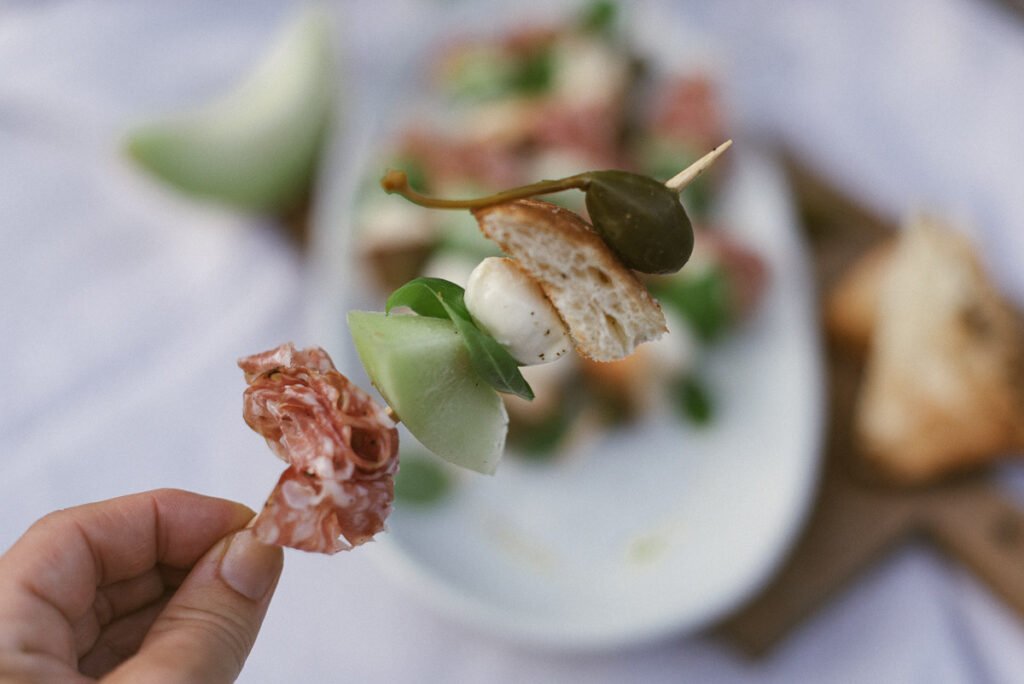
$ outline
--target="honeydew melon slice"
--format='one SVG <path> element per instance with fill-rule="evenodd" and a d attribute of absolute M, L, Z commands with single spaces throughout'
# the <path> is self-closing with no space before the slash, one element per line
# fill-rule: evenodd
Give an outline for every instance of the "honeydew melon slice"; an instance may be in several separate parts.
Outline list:
<path fill-rule="evenodd" d="M 263 60 L 240 85 L 218 100 L 199 109 L 148 124 L 128 134 L 127 149 L 130 155 L 155 175 L 187 193 L 220 201 L 248 210 L 280 214 L 295 208 L 308 192 L 329 123 L 334 95 L 334 68 L 328 15 L 321 9 L 313 7 L 303 10 L 284 30 Z"/>
<path fill-rule="evenodd" d="M 348 325 L 361 361 L 374 385 L 408 429 L 427 449 L 450 463 L 486 474 L 493 474 L 503 453 L 509 418 L 502 399 L 473 369 L 465 345 L 450 321 L 436 318 L 354 311 L 348 314 Z"/>

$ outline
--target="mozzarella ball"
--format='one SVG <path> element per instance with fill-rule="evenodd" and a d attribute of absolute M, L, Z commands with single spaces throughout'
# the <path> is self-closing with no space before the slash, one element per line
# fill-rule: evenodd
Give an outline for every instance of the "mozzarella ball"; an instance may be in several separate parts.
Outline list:
<path fill-rule="evenodd" d="M 469 276 L 465 292 L 465 303 L 476 323 L 509 351 L 513 358 L 522 365 L 534 365 L 552 361 L 566 354 L 571 347 L 567 331 L 555 308 L 536 282 L 521 269 L 511 258 L 490 257 L 482 261 Z"/>

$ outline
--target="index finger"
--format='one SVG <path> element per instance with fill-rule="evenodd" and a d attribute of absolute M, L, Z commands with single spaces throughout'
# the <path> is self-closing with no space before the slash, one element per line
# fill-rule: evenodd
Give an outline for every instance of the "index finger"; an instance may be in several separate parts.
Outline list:
<path fill-rule="evenodd" d="M 72 623 L 92 607 L 96 587 L 134 577 L 159 564 L 182 568 L 190 567 L 219 539 L 243 526 L 255 514 L 242 504 L 180 490 L 162 489 L 117 498 L 58 511 L 43 518 L 29 529 L 0 560 L 1 575 L 24 586 L 35 596 L 48 602 Z"/>

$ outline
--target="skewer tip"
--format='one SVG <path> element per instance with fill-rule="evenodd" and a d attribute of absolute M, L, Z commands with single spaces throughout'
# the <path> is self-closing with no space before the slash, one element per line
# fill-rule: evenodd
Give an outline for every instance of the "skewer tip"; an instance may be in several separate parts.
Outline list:
<path fill-rule="evenodd" d="M 666 187 L 678 192 L 694 181 L 694 180 L 717 160 L 733 143 L 732 139 L 728 139 L 713 149 L 665 183 Z"/>

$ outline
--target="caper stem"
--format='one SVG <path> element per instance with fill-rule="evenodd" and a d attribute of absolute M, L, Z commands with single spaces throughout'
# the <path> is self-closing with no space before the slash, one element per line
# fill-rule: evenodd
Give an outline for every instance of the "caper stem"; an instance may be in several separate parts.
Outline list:
<path fill-rule="evenodd" d="M 431 208 L 452 209 L 472 209 L 485 207 L 509 201 L 573 189 L 585 190 L 590 182 L 589 174 L 584 173 L 557 180 L 547 180 L 507 190 L 481 198 L 459 200 L 435 198 L 421 194 L 410 187 L 406 173 L 400 170 L 389 169 L 380 182 L 383 189 L 390 194 L 398 194 L 418 205 Z"/>
<path fill-rule="evenodd" d="M 665 183 L 666 187 L 674 191 L 679 192 L 693 181 L 710 166 L 731 146 L 733 141 L 729 139 L 716 147 L 711 151 L 677 174 Z"/>

